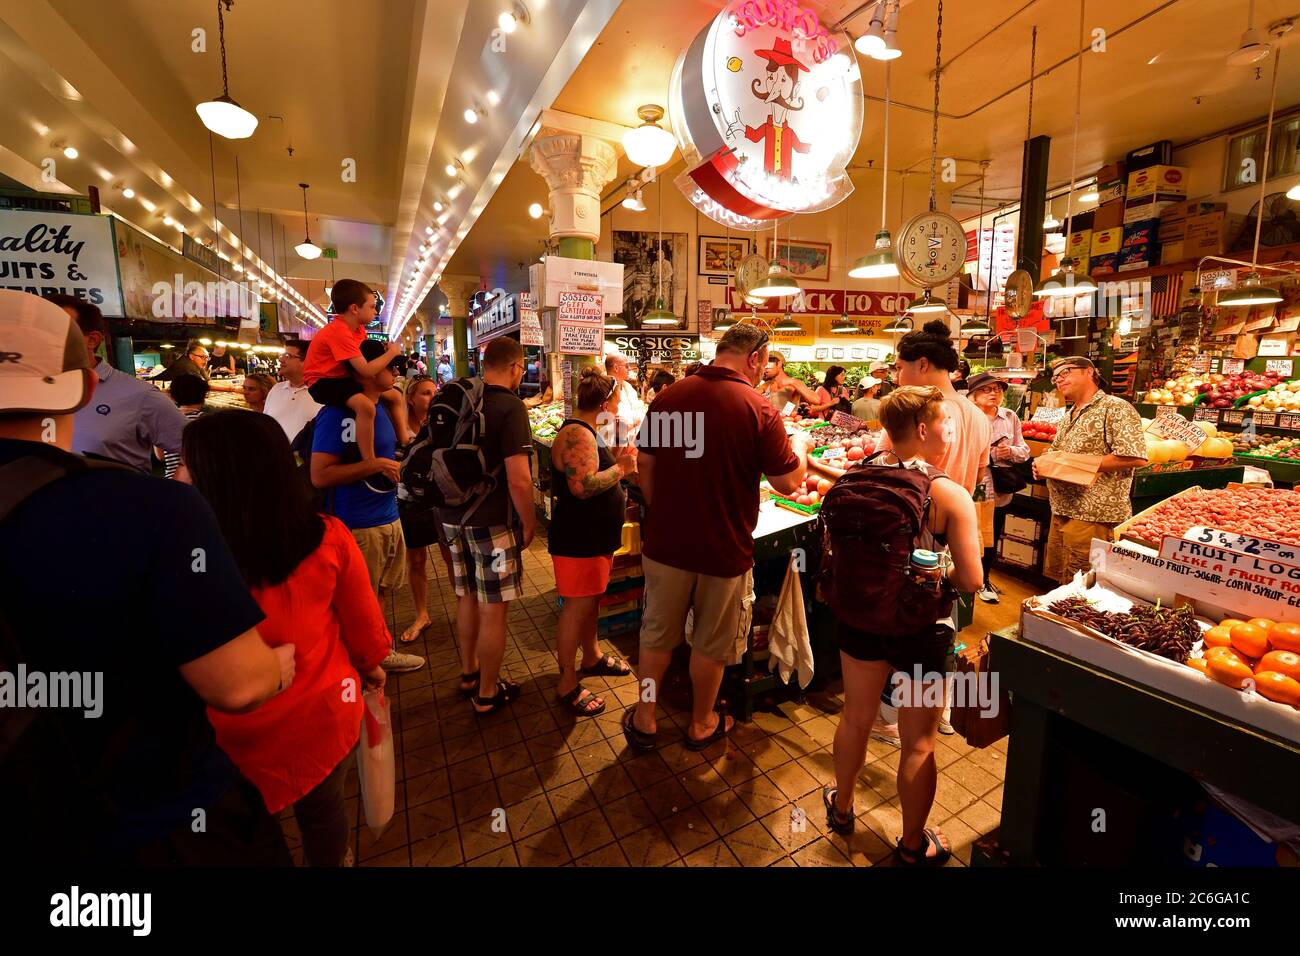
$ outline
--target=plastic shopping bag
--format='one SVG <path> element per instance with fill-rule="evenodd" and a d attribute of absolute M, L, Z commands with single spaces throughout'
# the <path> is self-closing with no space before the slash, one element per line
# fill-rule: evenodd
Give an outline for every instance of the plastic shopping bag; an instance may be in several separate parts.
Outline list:
<path fill-rule="evenodd" d="M 366 822 L 376 837 L 392 819 L 395 807 L 395 757 L 390 718 L 389 706 L 381 690 L 364 692 L 363 696 L 365 707 L 361 730 L 361 738 L 357 761 L 361 796 Z"/>

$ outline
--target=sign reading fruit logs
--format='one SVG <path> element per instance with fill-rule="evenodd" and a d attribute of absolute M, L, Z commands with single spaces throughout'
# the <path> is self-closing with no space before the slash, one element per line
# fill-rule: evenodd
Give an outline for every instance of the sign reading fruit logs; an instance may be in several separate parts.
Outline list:
<path fill-rule="evenodd" d="M 823 23 L 816 9 L 793 0 L 731 0 L 678 58 L 670 79 L 671 121 L 687 167 L 676 183 L 694 206 L 715 221 L 735 229 L 756 231 L 793 215 L 830 209 L 851 194 L 853 186 L 846 169 L 859 141 L 863 117 L 861 77 L 849 36 Z"/>

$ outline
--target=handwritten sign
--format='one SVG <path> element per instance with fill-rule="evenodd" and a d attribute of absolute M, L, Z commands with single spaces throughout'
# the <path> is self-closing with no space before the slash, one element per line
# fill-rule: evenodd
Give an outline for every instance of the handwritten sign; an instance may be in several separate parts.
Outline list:
<path fill-rule="evenodd" d="M 1279 416 L 1278 427 L 1286 429 L 1300 430 L 1300 413 L 1281 413 Z"/>
<path fill-rule="evenodd" d="M 520 297 L 520 340 L 522 345 L 539 347 L 544 345 L 543 331 L 536 305 L 536 298 L 529 293 L 522 293 Z"/>
<path fill-rule="evenodd" d="M 1250 554 L 1172 536 L 1165 536 L 1161 542 L 1160 557 L 1172 566 L 1189 570 L 1196 578 L 1228 591 L 1239 591 L 1274 603 L 1277 611 L 1289 606 L 1300 606 L 1300 565 L 1270 557 Z"/>
<path fill-rule="evenodd" d="M 1294 359 L 1267 359 L 1265 366 L 1265 372 L 1276 372 L 1280 375 L 1285 376 L 1289 376 L 1293 374 L 1294 368 Z"/>
<path fill-rule="evenodd" d="M 1225 358 L 1222 362 L 1222 372 L 1225 374 L 1238 374 L 1244 371 L 1245 367 L 1245 360 L 1236 358 Z"/>
<path fill-rule="evenodd" d="M 1292 562 L 1300 562 L 1300 545 L 1289 544 L 1215 528 L 1195 526 L 1186 531 L 1182 537 L 1190 541 L 1233 550 L 1248 555 L 1270 557 Z"/>
<path fill-rule="evenodd" d="M 793 402 L 787 402 L 780 412 L 783 417 L 788 417 L 794 414 L 796 407 Z"/>
<path fill-rule="evenodd" d="M 1205 372 L 1209 370 L 1210 360 L 1207 355 L 1201 354 L 1194 359 L 1191 365 L 1192 370 L 1199 372 Z"/>
<path fill-rule="evenodd" d="M 1245 411 L 1239 410 L 1222 410 L 1222 425 L 1240 425 L 1244 422 L 1245 416 Z"/>
<path fill-rule="evenodd" d="M 1164 438 L 1179 440 L 1188 446 L 1191 452 L 1195 452 L 1206 440 L 1206 434 L 1201 428 L 1185 419 L 1180 415 L 1157 417 L 1148 430 Z"/>
<path fill-rule="evenodd" d="M 1252 420 L 1254 425 L 1258 427 L 1274 427 L 1277 425 L 1278 415 L 1276 412 L 1272 412 L 1255 410 L 1252 414 Z"/>
<path fill-rule="evenodd" d="M 1039 407 L 1031 417 L 1031 421 L 1049 424 L 1058 424 L 1064 420 L 1068 410 L 1064 407 L 1051 408 L 1047 407 Z"/>
<path fill-rule="evenodd" d="M 599 292 L 559 292 L 556 321 L 559 351 L 564 354 L 600 355 L 603 349 L 603 330 L 604 320 L 603 297 Z"/>
<path fill-rule="evenodd" d="M 1157 407 L 1155 419 L 1159 419 L 1171 417 L 1178 418 L 1182 417 L 1176 406 L 1162 405 Z"/>
<path fill-rule="evenodd" d="M 829 420 L 831 425 L 841 427 L 851 431 L 858 431 L 866 428 L 866 423 L 852 415 L 841 411 L 835 411 Z"/>
<path fill-rule="evenodd" d="M 1197 406 L 1194 411 L 1194 421 L 1218 422 L 1220 415 L 1220 410 L 1211 407 Z M 1161 406 L 1162 409 L 1169 406 Z"/>

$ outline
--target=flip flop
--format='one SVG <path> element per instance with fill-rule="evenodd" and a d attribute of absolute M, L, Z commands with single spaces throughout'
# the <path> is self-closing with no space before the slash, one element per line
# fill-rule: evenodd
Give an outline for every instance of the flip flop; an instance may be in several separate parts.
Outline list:
<path fill-rule="evenodd" d="M 399 639 L 399 644 L 410 644 L 419 640 L 432 626 L 431 621 L 414 631 L 414 635 L 408 638 L 406 635 L 411 632 L 411 628 L 408 628 Z"/>
<path fill-rule="evenodd" d="M 951 852 L 942 845 L 933 829 L 926 827 L 923 831 L 924 842 L 922 846 L 916 850 L 907 849 L 903 844 L 901 836 L 896 843 L 895 858 L 899 865 L 909 867 L 936 867 L 943 866 L 951 857 Z M 933 857 L 927 856 L 925 843 L 933 844 L 937 852 Z"/>
<path fill-rule="evenodd" d="M 559 696 L 560 702 L 568 707 L 575 716 L 586 717 L 596 717 L 605 711 L 607 704 L 602 700 L 593 710 L 591 705 L 598 697 L 579 684 L 569 693 Z M 587 696 L 583 697 L 584 692 Z"/>
<path fill-rule="evenodd" d="M 472 696 L 477 693 L 479 682 L 480 671 L 477 670 L 472 673 L 459 675 L 459 679 L 460 685 L 472 682 L 472 686 L 468 687 L 460 686 L 457 688 L 462 695 Z"/>
<path fill-rule="evenodd" d="M 596 666 L 579 668 L 578 673 L 585 676 L 608 676 L 621 677 L 631 674 L 632 670 L 628 662 L 620 658 L 608 654 L 603 656 L 600 662 Z"/>
<path fill-rule="evenodd" d="M 714 731 L 706 738 L 699 740 L 690 737 L 688 728 L 684 735 L 684 744 L 687 749 L 694 751 L 701 751 L 707 748 L 718 740 L 724 738 L 734 727 L 734 718 L 732 722 L 732 728 L 727 728 L 726 723 L 728 716 L 719 712 L 717 724 Z"/>
<path fill-rule="evenodd" d="M 635 707 L 628 707 L 621 722 L 624 735 L 629 745 L 637 750 L 646 752 L 656 749 L 656 735 L 639 730 L 634 723 Z"/>

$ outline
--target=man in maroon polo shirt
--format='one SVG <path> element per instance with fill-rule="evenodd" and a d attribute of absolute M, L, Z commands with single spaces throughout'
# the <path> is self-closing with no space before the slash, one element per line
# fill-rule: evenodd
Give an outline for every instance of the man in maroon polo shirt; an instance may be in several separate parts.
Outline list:
<path fill-rule="evenodd" d="M 777 410 L 754 389 L 768 362 L 768 337 L 761 329 L 743 323 L 728 330 L 718 344 L 715 362 L 664 390 L 652 403 L 639 431 L 639 483 L 649 505 L 642 532 L 646 604 L 640 635 L 640 660 L 637 668 L 642 700 L 625 714 L 623 725 L 629 744 L 644 751 L 655 747 L 655 701 L 674 648 L 684 639 L 687 612 L 694 610 L 690 672 L 693 686 L 693 712 L 685 746 L 700 751 L 732 729 L 714 710 L 726 663 L 733 656 L 740 634 L 743 601 L 752 587 L 753 537 L 759 511 L 759 485 L 762 475 L 782 494 L 795 493 L 805 477 L 808 439 L 802 432 L 791 443 Z"/>

